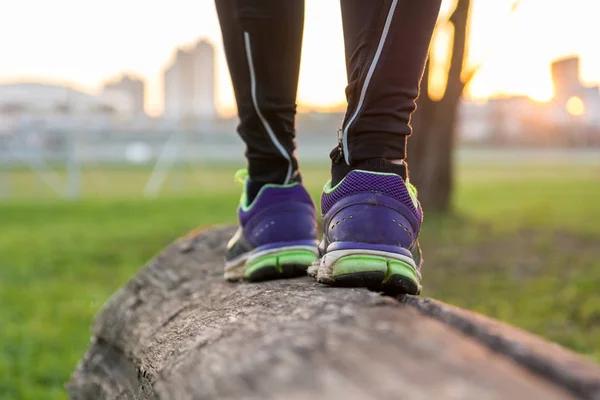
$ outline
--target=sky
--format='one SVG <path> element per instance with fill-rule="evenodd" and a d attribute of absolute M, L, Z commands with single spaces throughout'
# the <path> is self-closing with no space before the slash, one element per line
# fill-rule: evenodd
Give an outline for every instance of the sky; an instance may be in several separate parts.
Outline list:
<path fill-rule="evenodd" d="M 223 115 L 231 114 L 234 109 L 234 100 L 222 46 L 220 31 L 213 0 L 5 0 L 0 17 L 0 83 L 31 81 L 65 84 L 88 91 L 98 91 L 105 81 L 124 73 L 132 73 L 147 81 L 147 111 L 154 116 L 163 110 L 162 73 L 170 61 L 176 47 L 189 45 L 203 37 L 215 44 L 217 52 L 217 106 Z M 469 65 L 482 65 L 468 89 L 469 97 L 480 98 L 505 94 L 525 94 L 542 101 L 552 97 L 550 62 L 554 59 L 570 55 L 580 55 L 582 79 L 588 84 L 600 84 L 600 52 L 597 48 L 597 39 L 600 35 L 600 0 L 522 0 L 518 9 L 512 15 L 510 11 L 514 0 L 474 0 L 468 60 Z M 327 108 L 343 105 L 346 80 L 339 0 L 306 0 L 305 29 L 298 101 L 303 108 Z M 433 44 L 439 55 L 434 61 L 443 67 L 445 45 L 451 32 L 443 24 L 451 2 L 445 0 L 440 17 L 441 25 Z"/>

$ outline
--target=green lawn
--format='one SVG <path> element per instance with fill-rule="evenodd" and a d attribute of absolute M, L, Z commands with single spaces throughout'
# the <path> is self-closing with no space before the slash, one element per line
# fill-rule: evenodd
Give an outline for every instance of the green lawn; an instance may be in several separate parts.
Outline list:
<path fill-rule="evenodd" d="M 234 222 L 239 189 L 233 182 L 233 167 L 204 167 L 180 172 L 169 178 L 165 195 L 155 200 L 141 200 L 139 194 L 149 173 L 142 170 L 84 170 L 84 199 L 72 203 L 59 200 L 23 170 L 12 172 L 10 181 L 13 192 L 18 199 L 0 205 L 0 399 L 65 399 L 63 386 L 88 344 L 91 320 L 105 300 L 166 244 L 197 226 Z M 470 308 L 528 329 L 600 361 L 600 216 L 600 169 L 594 166 L 554 165 L 505 166 L 497 165 L 464 165 L 459 168 L 455 215 L 443 217 L 427 214 L 422 239 L 425 255 L 425 295 Z M 316 199 L 328 173 L 323 167 L 308 167 L 305 180 Z"/>

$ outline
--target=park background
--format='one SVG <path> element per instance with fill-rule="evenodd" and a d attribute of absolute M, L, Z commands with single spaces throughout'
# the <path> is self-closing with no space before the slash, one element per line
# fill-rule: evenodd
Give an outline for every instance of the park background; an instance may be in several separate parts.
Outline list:
<path fill-rule="evenodd" d="M 234 171 L 244 166 L 243 145 L 235 133 L 235 107 L 212 0 L 156 2 L 128 1 L 23 0 L 4 7 L 0 17 L 0 348 L 0 399 L 66 399 L 64 384 L 89 343 L 91 320 L 106 300 L 167 244 L 197 227 L 234 223 L 241 188 L 234 183 Z M 425 253 L 424 294 L 525 328 L 600 362 L 600 92 L 600 53 L 596 49 L 600 5 L 590 1 L 514 0 L 443 1 L 420 101 L 420 113 L 435 116 L 424 121 L 415 114 L 415 148 L 411 148 L 408 161 L 426 204 L 422 243 Z M 345 74 L 339 1 L 306 0 L 306 23 L 299 93 L 298 144 L 305 182 L 316 202 L 328 175 L 328 152 L 335 144 L 337 130 L 343 117 Z"/>

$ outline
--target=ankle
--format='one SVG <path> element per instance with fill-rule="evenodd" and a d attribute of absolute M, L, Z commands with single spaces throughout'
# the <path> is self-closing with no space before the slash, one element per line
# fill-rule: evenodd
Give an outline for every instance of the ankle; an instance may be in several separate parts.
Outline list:
<path fill-rule="evenodd" d="M 274 180 L 268 180 L 255 179 L 249 178 L 246 189 L 247 203 L 251 204 L 258 195 L 258 194 L 263 187 L 268 184 L 272 184 L 279 185 L 283 184 L 283 180 L 272 181 Z M 287 184 L 296 183 L 302 183 L 302 178 L 300 173 L 297 169 L 292 175 L 292 176 Z"/>
<path fill-rule="evenodd" d="M 354 170 L 362 170 L 374 172 L 393 173 L 401 176 L 403 180 L 406 180 L 408 175 L 408 169 L 406 163 L 402 160 L 389 160 L 381 158 L 362 160 L 350 166 L 343 162 L 337 164 L 332 162 L 331 170 L 332 186 L 336 185 L 344 179 L 347 174 Z"/>

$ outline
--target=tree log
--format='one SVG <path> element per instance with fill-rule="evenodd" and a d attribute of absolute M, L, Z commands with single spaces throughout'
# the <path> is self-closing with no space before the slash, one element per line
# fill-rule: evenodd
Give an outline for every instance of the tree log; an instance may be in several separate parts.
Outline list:
<path fill-rule="evenodd" d="M 256 284 L 233 284 L 222 281 L 222 260 L 225 243 L 235 228 L 222 227 L 188 235 L 165 250 L 109 300 L 96 318 L 91 345 L 73 373 L 68 389 L 73 399 L 436 399 L 539 399 L 600 398 L 600 367 L 569 351 L 489 319 L 430 300 L 410 297 L 395 299 L 361 289 L 333 288 L 322 286 L 309 277 Z"/>

